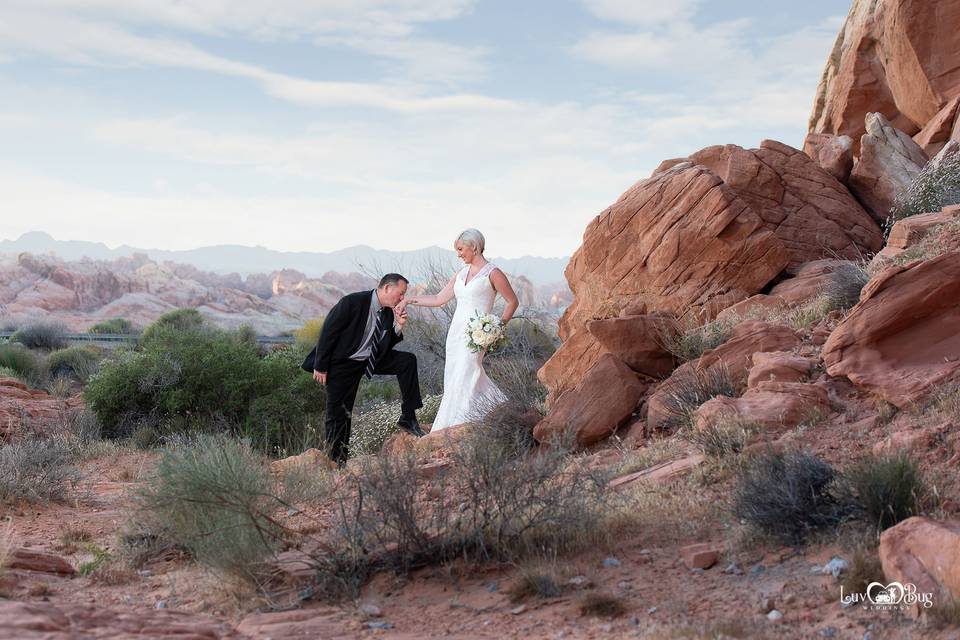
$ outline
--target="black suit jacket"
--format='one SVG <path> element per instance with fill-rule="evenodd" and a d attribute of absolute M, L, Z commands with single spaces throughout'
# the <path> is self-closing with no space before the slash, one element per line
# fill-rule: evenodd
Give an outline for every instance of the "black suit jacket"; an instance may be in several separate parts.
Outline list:
<path fill-rule="evenodd" d="M 328 372 L 335 361 L 348 359 L 360 348 L 369 315 L 373 290 L 368 290 L 349 294 L 343 297 L 330 311 L 325 320 L 316 346 L 305 359 L 302 368 L 308 371 Z M 381 355 L 404 339 L 394 330 L 394 314 L 392 308 L 385 307 L 385 320 L 389 326 L 381 350 Z"/>

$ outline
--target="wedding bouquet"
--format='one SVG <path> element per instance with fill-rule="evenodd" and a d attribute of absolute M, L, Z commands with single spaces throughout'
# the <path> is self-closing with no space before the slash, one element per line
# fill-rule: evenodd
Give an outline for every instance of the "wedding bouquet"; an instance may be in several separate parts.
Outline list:
<path fill-rule="evenodd" d="M 494 351 L 505 346 L 507 339 L 504 326 L 499 317 L 493 314 L 481 314 L 477 311 L 475 316 L 469 322 L 466 329 L 467 341 L 467 346 L 472 352 L 489 351 Z"/>

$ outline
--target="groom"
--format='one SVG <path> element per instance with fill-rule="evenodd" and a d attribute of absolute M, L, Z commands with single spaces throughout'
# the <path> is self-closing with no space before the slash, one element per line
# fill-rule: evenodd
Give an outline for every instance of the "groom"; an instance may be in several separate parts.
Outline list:
<path fill-rule="evenodd" d="M 325 319 L 317 345 L 304 362 L 303 369 L 312 370 L 314 379 L 327 387 L 325 433 L 330 458 L 342 466 L 347 461 L 352 412 L 361 378 L 375 375 L 397 375 L 402 398 L 401 415 L 397 425 L 416 436 L 424 435 L 416 419 L 415 411 L 423 406 L 419 386 L 416 357 L 412 353 L 396 351 L 392 348 L 403 339 L 402 332 L 407 319 L 406 310 L 395 317 L 393 308 L 403 299 L 409 283 L 407 279 L 395 272 L 383 276 L 375 290 L 352 293 L 343 297 L 331 310 Z"/>

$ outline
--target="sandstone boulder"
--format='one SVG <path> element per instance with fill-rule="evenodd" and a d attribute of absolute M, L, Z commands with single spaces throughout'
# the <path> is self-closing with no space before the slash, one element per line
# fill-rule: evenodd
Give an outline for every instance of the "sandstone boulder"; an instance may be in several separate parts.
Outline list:
<path fill-rule="evenodd" d="M 541 442 L 568 429 L 573 432 L 579 446 L 588 446 L 607 437 L 629 418 L 639 402 L 646 388 L 633 371 L 611 354 L 604 354 L 586 374 L 579 386 L 561 396 L 551 408 L 550 412 L 534 429 L 534 437 Z"/>
<path fill-rule="evenodd" d="M 802 357 L 791 352 L 778 351 L 776 352 L 758 352 L 753 354 L 747 384 L 748 388 L 754 388 L 763 382 L 801 382 L 806 380 L 818 361 L 813 358 Z"/>
<path fill-rule="evenodd" d="M 871 216 L 881 225 L 886 220 L 898 193 L 906 189 L 928 161 L 922 149 L 906 134 L 895 128 L 879 113 L 869 113 L 866 118 L 866 132 L 861 139 L 861 154 L 850 175 L 849 184 L 850 189 Z"/>
<path fill-rule="evenodd" d="M 869 112 L 880 112 L 899 129 L 913 135 L 934 118 L 960 91 L 960 32 L 956 27 L 960 19 L 960 6 L 952 2 L 919 2 L 915 0 L 855 0 L 831 51 L 818 88 L 810 123 L 810 132 L 851 136 L 856 146 L 864 132 L 864 117 Z"/>
<path fill-rule="evenodd" d="M 600 344 L 602 348 L 614 355 L 634 371 L 655 378 L 665 378 L 671 373 L 675 365 L 675 357 L 664 348 L 662 336 L 677 330 L 676 322 L 669 316 L 638 315 L 590 321 L 587 326 L 590 333 Z"/>
<path fill-rule="evenodd" d="M 42 573 L 48 573 L 63 576 L 72 576 L 76 574 L 76 570 L 67 560 L 60 556 L 46 551 L 23 547 L 12 550 L 4 563 L 4 567 Z"/>
<path fill-rule="evenodd" d="M 864 253 L 871 253 L 882 247 L 882 236 L 878 226 L 838 180 L 819 166 L 805 153 L 776 141 L 764 140 L 758 149 L 747 150 L 735 145 L 708 147 L 690 156 L 692 162 L 709 168 L 724 180 L 725 184 L 751 205 L 766 227 L 775 233 L 790 253 L 790 267 L 829 256 L 853 259 Z"/>
<path fill-rule="evenodd" d="M 853 140 L 848 136 L 836 136 L 828 134 L 809 133 L 804 141 L 803 151 L 819 166 L 841 183 L 846 184 L 853 166 Z"/>
<path fill-rule="evenodd" d="M 942 211 L 919 214 L 899 220 L 892 226 L 886 246 L 875 256 L 871 262 L 873 268 L 880 268 L 907 249 L 917 245 L 929 234 L 941 225 L 960 218 L 960 205 L 945 207 Z"/>
<path fill-rule="evenodd" d="M 765 429 L 774 429 L 794 427 L 818 415 L 829 411 L 829 400 L 827 390 L 819 385 L 795 382 L 768 382 L 762 382 L 750 389 L 741 398 L 715 397 L 704 404 L 695 412 L 694 425 L 696 429 L 703 431 L 724 421 L 736 420 L 752 424 Z"/>
<path fill-rule="evenodd" d="M 928 157 L 934 157 L 953 136 L 957 111 L 960 104 L 960 94 L 952 99 L 930 120 L 926 124 L 920 132 L 913 136 L 914 141 L 920 146 Z"/>
<path fill-rule="evenodd" d="M 939 522 L 923 517 L 911 517 L 884 531 L 880 538 L 879 554 L 886 579 L 915 585 L 918 593 L 932 593 L 936 604 L 960 598 L 960 522 L 954 521 Z"/>
<path fill-rule="evenodd" d="M 770 295 L 782 299 L 787 305 L 792 306 L 800 305 L 813 299 L 824 292 L 832 278 L 832 274 L 840 267 L 849 264 L 847 260 L 823 259 L 805 263 L 797 268 L 794 276 L 779 283 L 770 290 Z"/>
<path fill-rule="evenodd" d="M 789 351 L 801 343 L 798 333 L 788 327 L 751 319 L 734 327 L 730 340 L 707 352 L 698 359 L 684 364 L 676 369 L 669 379 L 660 384 L 648 400 L 647 424 L 649 429 L 658 430 L 669 428 L 675 413 L 671 408 L 670 398 L 683 387 L 689 386 L 688 381 L 697 376 L 697 372 L 707 372 L 722 367 L 735 387 L 740 387 L 746 379 L 755 353 L 762 352 Z"/>
<path fill-rule="evenodd" d="M 862 291 L 860 301 L 833 331 L 823 347 L 822 356 L 830 376 L 846 376 L 856 385 L 877 394 L 887 401 L 903 409 L 924 397 L 933 389 L 956 378 L 960 372 L 960 274 L 960 251 L 954 251 L 927 261 L 888 268 L 872 279 Z"/>
<path fill-rule="evenodd" d="M 648 314 L 659 311 L 678 314 L 695 313 L 710 307 L 712 299 L 723 296 L 727 306 L 761 291 L 787 265 L 789 258 L 782 242 L 768 229 L 750 206 L 709 169 L 683 162 L 647 180 L 638 182 L 588 225 L 581 247 L 573 254 L 565 274 L 575 299 L 560 320 L 559 331 L 563 344 L 537 375 L 550 392 L 550 402 L 578 384 L 604 351 L 586 327 L 590 320 L 615 317 L 627 306 L 642 299 Z"/>
<path fill-rule="evenodd" d="M 875 455 L 900 454 L 905 453 L 920 453 L 935 446 L 942 437 L 953 429 L 952 423 L 942 423 L 942 424 L 915 429 L 898 431 L 876 443 L 872 450 Z"/>

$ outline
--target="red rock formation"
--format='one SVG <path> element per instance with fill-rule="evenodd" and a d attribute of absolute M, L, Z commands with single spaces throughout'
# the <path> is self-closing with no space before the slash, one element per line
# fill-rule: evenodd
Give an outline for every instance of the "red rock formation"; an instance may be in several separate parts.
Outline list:
<path fill-rule="evenodd" d="M 696 428 L 701 431 L 718 424 L 724 420 L 737 419 L 747 423 L 769 429 L 776 429 L 793 427 L 818 414 L 828 412 L 830 406 L 826 389 L 818 385 L 798 382 L 778 382 L 764 381 L 751 388 L 740 398 L 717 397 L 710 400 L 697 409 L 694 420 Z"/>
<path fill-rule="evenodd" d="M 606 438 L 630 417 L 642 397 L 646 387 L 628 367 L 611 354 L 604 354 L 586 374 L 578 386 L 560 398 L 551 409 L 549 415 L 536 425 L 533 432 L 536 439 L 542 442 L 567 430 L 572 431 L 579 445 L 587 446 Z"/>
<path fill-rule="evenodd" d="M 694 313 L 722 302 L 720 309 L 756 293 L 782 271 L 788 261 L 788 252 L 747 203 L 706 167 L 683 163 L 635 185 L 588 225 L 582 246 L 574 253 L 565 273 L 575 298 L 561 319 L 559 333 L 564 343 L 537 375 L 551 392 L 551 400 L 577 385 L 604 350 L 587 329 L 588 320 L 615 317 L 627 306 L 642 301 L 649 312 Z"/>
<path fill-rule="evenodd" d="M 848 136 L 836 136 L 829 134 L 809 133 L 804 140 L 803 150 L 812 160 L 841 183 L 846 184 L 853 166 L 853 140 Z"/>
<path fill-rule="evenodd" d="M 823 348 L 822 356 L 830 376 L 846 376 L 855 384 L 877 394 L 898 407 L 905 408 L 924 397 L 939 385 L 955 380 L 960 376 L 960 273 L 960 251 L 954 251 L 927 261 L 888 268 L 872 279 L 862 291 L 860 301 L 831 333 Z"/>
<path fill-rule="evenodd" d="M 953 599 L 960 599 L 960 522 L 954 521 L 939 522 L 923 517 L 911 517 L 883 532 L 880 538 L 879 555 L 886 579 L 914 585 L 919 593 L 933 593 L 934 605 Z"/>
<path fill-rule="evenodd" d="M 776 234 L 791 254 L 790 266 L 795 267 L 803 263 L 833 255 L 851 259 L 879 250 L 882 245 L 882 236 L 879 228 L 850 194 L 848 190 L 801 151 L 775 141 L 763 140 L 759 149 L 746 150 L 736 145 L 708 147 L 690 156 L 690 161 L 709 168 L 724 180 L 725 184 L 750 205 L 763 221 L 765 226 Z"/>
<path fill-rule="evenodd" d="M 818 361 L 812 358 L 803 357 L 787 351 L 778 351 L 776 352 L 755 352 L 752 357 L 752 365 L 749 371 L 747 384 L 748 388 L 754 388 L 764 382 L 801 382 L 806 380 Z"/>
<path fill-rule="evenodd" d="M 675 357 L 663 347 L 663 336 L 677 330 L 676 324 L 672 317 L 638 315 L 591 321 L 587 325 L 589 332 L 602 346 L 605 350 L 613 354 L 634 371 L 655 378 L 664 378 L 669 376 L 675 366 Z"/>
<path fill-rule="evenodd" d="M 852 171 L 848 182 L 850 189 L 878 223 L 883 224 L 888 217 L 896 196 L 907 188 L 926 163 L 927 158 L 923 151 L 909 136 L 893 127 L 881 114 L 869 113 L 866 118 L 866 132 L 861 139 L 861 154 Z"/>
<path fill-rule="evenodd" d="M 855 0 L 831 52 L 818 89 L 809 125 L 810 132 L 851 136 L 856 146 L 864 132 L 864 118 L 868 112 L 880 112 L 897 128 L 911 135 L 917 133 L 941 111 L 960 90 L 960 3 L 922 0 Z"/>
<path fill-rule="evenodd" d="M 789 327 L 771 324 L 761 321 L 751 320 L 743 322 L 736 326 L 730 339 L 716 348 L 706 352 L 700 358 L 684 364 L 676 370 L 670 378 L 660 384 L 648 400 L 647 424 L 650 429 L 656 430 L 666 428 L 672 415 L 667 400 L 677 384 L 697 371 L 703 372 L 715 367 L 724 367 L 735 385 L 745 380 L 752 365 L 753 355 L 758 352 L 787 351 L 800 344 L 800 336 Z"/>

